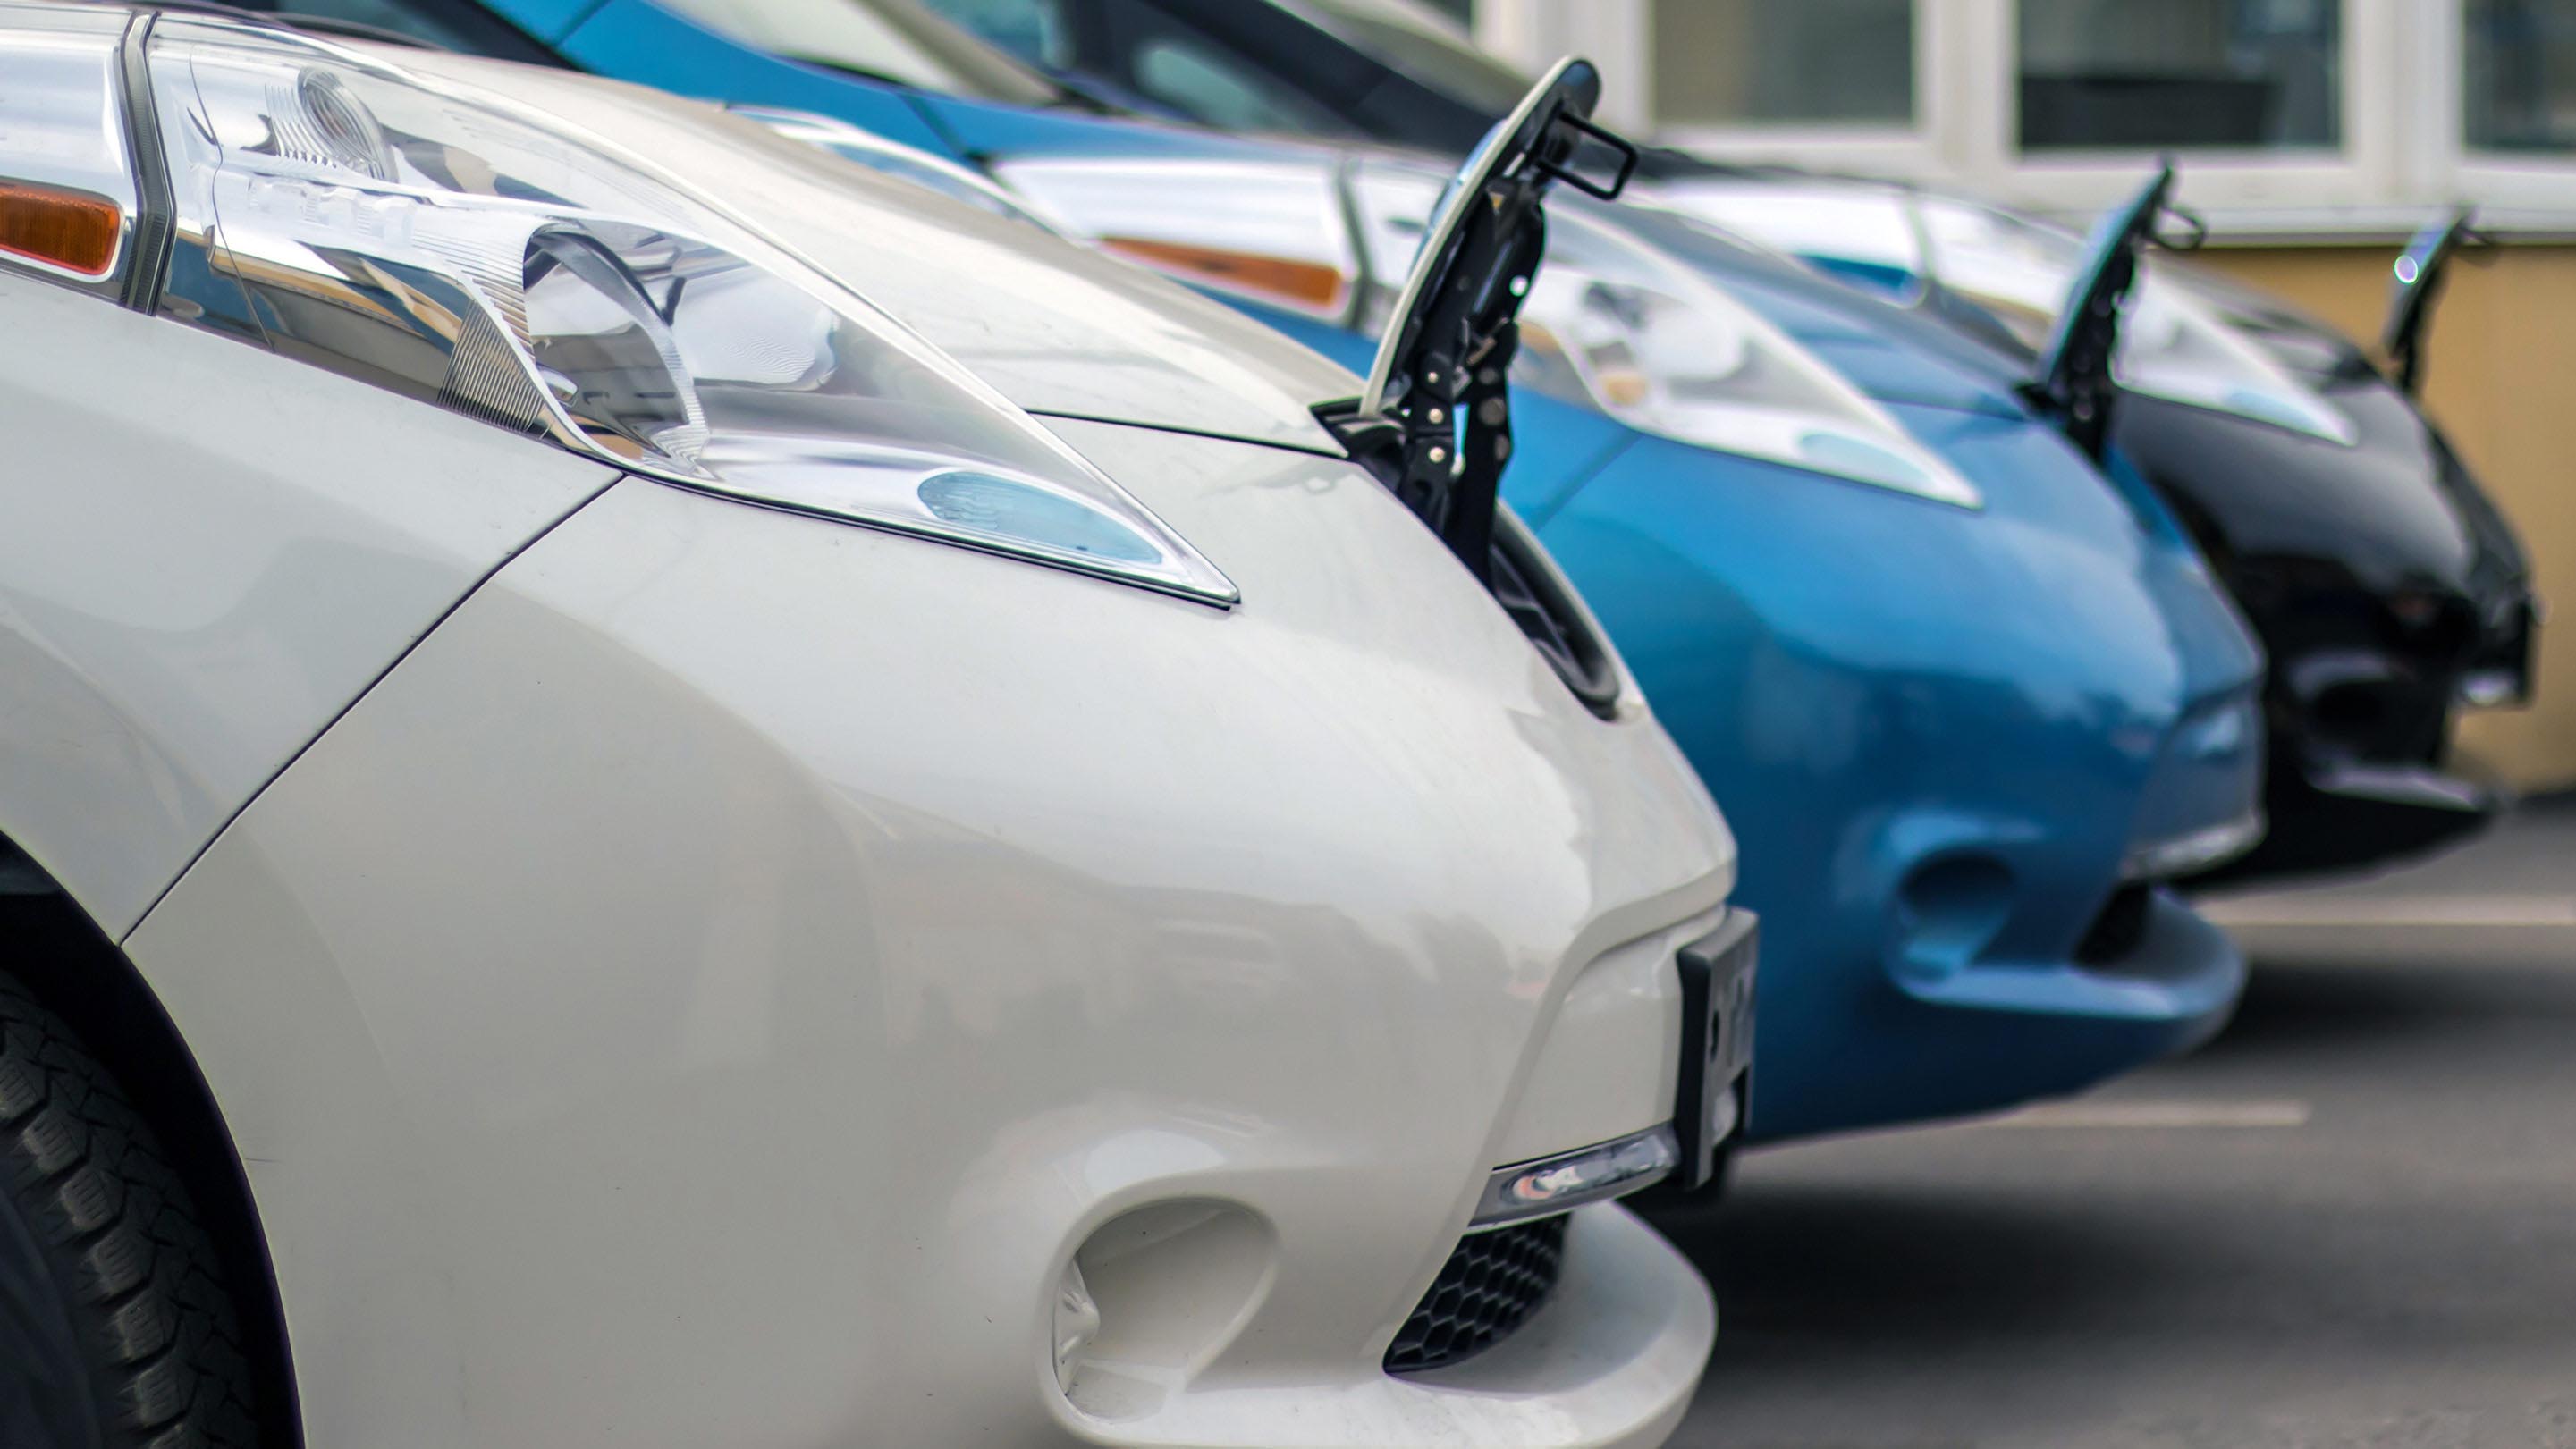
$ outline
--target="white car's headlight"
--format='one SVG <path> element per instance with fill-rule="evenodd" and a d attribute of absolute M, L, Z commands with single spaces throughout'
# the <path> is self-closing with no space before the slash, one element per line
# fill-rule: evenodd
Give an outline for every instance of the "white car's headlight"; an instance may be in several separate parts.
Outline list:
<path fill-rule="evenodd" d="M 1590 405 L 1643 431 L 1967 508 L 1983 506 L 1979 490 L 1840 375 L 1686 264 L 1577 206 L 1550 208 L 1546 252 L 1522 311 L 1515 379 L 1553 395 Z M 1439 193 L 1439 179 L 1400 166 L 1362 166 L 1353 188 L 1374 272 L 1419 238 L 1421 218 Z"/>
<path fill-rule="evenodd" d="M 193 232 L 215 276 L 237 279 L 259 327 L 278 351 L 682 485 L 1090 573 L 1220 605 L 1238 597 L 1227 577 L 1120 487 L 944 355 L 819 271 L 638 159 L 499 96 L 425 82 L 332 46 L 290 38 L 260 40 L 165 19 L 152 49 L 151 74 L 183 237 Z"/>

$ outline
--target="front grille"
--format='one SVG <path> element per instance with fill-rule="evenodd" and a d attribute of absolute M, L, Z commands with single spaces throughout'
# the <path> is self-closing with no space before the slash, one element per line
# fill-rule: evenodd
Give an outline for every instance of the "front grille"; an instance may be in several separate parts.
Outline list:
<path fill-rule="evenodd" d="M 2133 882 L 2118 889 L 2101 910 L 2076 948 L 2076 959 L 2087 966 L 2114 966 L 2131 955 L 2144 942 L 2153 899 L 2151 883 Z"/>
<path fill-rule="evenodd" d="M 1469 1235 L 1461 1241 L 1427 1293 L 1395 1337 L 1382 1361 L 1386 1372 L 1399 1374 L 1438 1369 L 1464 1361 L 1510 1335 L 1542 1304 L 1559 1279 L 1569 1218 L 1560 1215 Z"/>

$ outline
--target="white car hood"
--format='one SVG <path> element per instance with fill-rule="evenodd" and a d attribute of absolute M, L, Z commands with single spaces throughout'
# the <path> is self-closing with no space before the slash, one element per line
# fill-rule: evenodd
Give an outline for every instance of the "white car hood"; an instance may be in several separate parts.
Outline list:
<path fill-rule="evenodd" d="M 734 213 L 907 325 L 1029 413 L 1120 422 L 1337 454 L 1343 451 L 1310 411 L 1319 402 L 1357 396 L 1362 384 L 1350 372 L 1267 328 L 1143 270 L 872 171 L 707 105 L 615 81 L 437 52 L 363 47 L 381 64 L 473 85 L 531 105 L 687 182 L 691 192 Z"/>

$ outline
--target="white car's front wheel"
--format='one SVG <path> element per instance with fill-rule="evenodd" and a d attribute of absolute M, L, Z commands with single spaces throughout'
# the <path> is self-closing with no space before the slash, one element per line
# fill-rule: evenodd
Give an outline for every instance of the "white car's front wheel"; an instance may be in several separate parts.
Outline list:
<path fill-rule="evenodd" d="M 256 1443 L 251 1404 L 252 1382 L 218 1260 L 184 1188 L 146 1125 L 105 1070 L 58 1018 L 0 975 L 0 1444 L 20 1449 L 245 1449 Z"/>

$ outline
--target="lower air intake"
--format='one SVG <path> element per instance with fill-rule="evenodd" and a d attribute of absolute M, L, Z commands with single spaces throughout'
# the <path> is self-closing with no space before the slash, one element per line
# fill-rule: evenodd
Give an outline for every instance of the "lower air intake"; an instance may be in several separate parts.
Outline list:
<path fill-rule="evenodd" d="M 1396 1335 L 1382 1362 L 1387 1373 L 1402 1374 L 1438 1369 L 1464 1361 L 1512 1334 L 1544 1301 L 1559 1279 L 1569 1218 L 1561 1215 L 1469 1235 L 1462 1240 L 1425 1296 Z"/>

